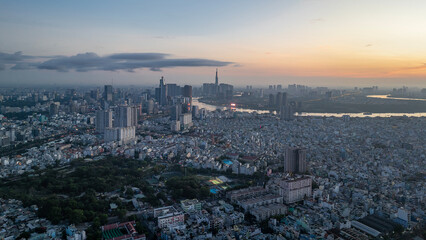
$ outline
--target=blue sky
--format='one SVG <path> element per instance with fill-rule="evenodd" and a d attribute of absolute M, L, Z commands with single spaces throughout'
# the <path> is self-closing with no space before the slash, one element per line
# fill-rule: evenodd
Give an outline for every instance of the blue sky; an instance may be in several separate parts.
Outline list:
<path fill-rule="evenodd" d="M 426 48 L 424 44 L 426 40 L 426 13 L 426 1 L 418 0 L 400 1 L 396 0 L 356 1 L 335 0 L 261 1 L 240 0 L 234 1 L 51 1 L 0 1 L 0 51 L 4 57 L 0 62 L 0 81 L 6 84 L 102 84 L 113 78 L 121 84 L 156 84 L 160 76 L 164 75 L 169 82 L 198 84 L 214 80 L 215 67 L 219 67 L 221 80 L 237 85 L 258 85 L 299 83 L 317 86 L 327 85 L 348 86 L 386 85 L 393 86 L 412 85 L 421 87 L 426 85 Z M 126 59 L 125 67 L 112 71 L 109 56 L 117 53 L 163 53 L 169 55 L 159 63 L 135 62 L 131 59 Z M 95 58 L 85 59 L 84 63 L 95 67 L 82 69 L 75 66 L 85 53 L 94 53 Z M 7 61 L 16 51 L 32 58 L 19 60 L 19 66 L 13 67 L 16 62 Z M 61 63 L 61 67 L 43 68 L 47 63 Z M 97 61 L 108 66 L 94 66 L 91 61 Z"/>

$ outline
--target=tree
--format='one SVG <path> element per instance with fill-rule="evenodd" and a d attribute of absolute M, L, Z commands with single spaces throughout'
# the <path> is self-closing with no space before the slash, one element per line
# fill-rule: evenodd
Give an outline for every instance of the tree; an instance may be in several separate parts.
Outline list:
<path fill-rule="evenodd" d="M 209 197 L 210 193 L 210 190 L 206 187 L 201 187 L 200 189 L 200 193 L 199 195 L 201 199 L 205 199 Z"/>
<path fill-rule="evenodd" d="M 397 224 L 394 229 L 394 230 L 396 234 L 400 234 L 404 231 L 404 227 L 402 225 L 398 224 Z"/>
<path fill-rule="evenodd" d="M 108 215 L 106 214 L 102 214 L 100 215 L 99 216 L 100 224 L 103 225 L 105 225 L 107 223 L 108 219 Z"/>
<path fill-rule="evenodd" d="M 116 211 L 116 215 L 120 220 L 124 220 L 127 213 L 127 210 L 125 209 L 117 209 Z"/>
<path fill-rule="evenodd" d="M 246 213 L 244 218 L 245 220 L 246 221 L 251 224 L 255 223 L 256 221 L 256 217 L 253 215 L 249 213 Z"/>
<path fill-rule="evenodd" d="M 102 234 L 100 228 L 92 224 L 86 231 L 87 237 L 87 239 L 100 239 L 102 238 Z"/>
<path fill-rule="evenodd" d="M 20 234 L 17 238 L 18 239 L 29 239 L 31 237 L 31 233 L 29 232 L 24 232 Z"/>
<path fill-rule="evenodd" d="M 62 215 L 62 211 L 60 207 L 54 206 L 50 208 L 47 213 L 47 218 L 50 219 L 51 219 L 52 223 L 57 224 L 61 220 L 63 216 Z"/>
<path fill-rule="evenodd" d="M 66 229 L 63 229 L 62 234 L 62 239 L 66 240 L 67 238 L 67 236 Z"/>
<path fill-rule="evenodd" d="M 134 193 L 133 189 L 131 187 L 127 187 L 129 188 L 126 188 L 126 190 L 125 194 L 127 199 L 131 199 L 133 197 Z"/>
<path fill-rule="evenodd" d="M 135 230 L 140 234 L 147 232 L 144 230 L 146 230 L 143 225 L 142 225 L 140 221 L 137 221 L 136 223 Z"/>
<path fill-rule="evenodd" d="M 156 196 L 157 198 L 162 200 L 164 201 L 168 200 L 167 199 L 166 195 L 162 192 L 159 192 Z"/>
<path fill-rule="evenodd" d="M 71 213 L 71 215 L 69 219 L 71 223 L 77 224 L 82 222 L 85 221 L 84 211 L 80 209 L 74 209 Z"/>
<path fill-rule="evenodd" d="M 92 222 L 92 226 L 93 228 L 97 228 L 101 227 L 101 225 L 99 217 L 95 217 Z"/>

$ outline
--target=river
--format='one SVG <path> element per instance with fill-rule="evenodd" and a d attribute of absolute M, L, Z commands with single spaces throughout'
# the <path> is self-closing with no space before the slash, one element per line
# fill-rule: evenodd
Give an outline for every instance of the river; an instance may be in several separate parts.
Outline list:
<path fill-rule="evenodd" d="M 389 95 L 367 95 L 368 98 L 372 98 L 387 99 L 399 100 L 414 101 L 426 101 L 426 99 L 414 98 L 404 98 L 392 97 Z"/>
<path fill-rule="evenodd" d="M 305 116 L 328 117 L 341 117 L 345 115 L 349 115 L 351 117 L 400 117 L 404 116 L 411 117 L 426 117 L 426 112 L 412 113 L 355 113 L 319 113 L 305 112 L 300 113 L 295 116 Z M 216 106 L 209 104 L 203 103 L 198 101 L 198 98 L 193 98 L 193 105 L 200 108 L 204 108 L 209 111 L 214 111 L 218 109 L 222 110 L 226 110 L 230 108 L 220 106 Z M 264 110 L 259 110 L 240 108 L 236 108 L 235 111 L 240 112 L 247 112 L 249 113 L 256 112 L 260 114 L 266 114 L 271 112 Z M 369 95 L 372 96 L 388 96 L 386 95 Z"/>

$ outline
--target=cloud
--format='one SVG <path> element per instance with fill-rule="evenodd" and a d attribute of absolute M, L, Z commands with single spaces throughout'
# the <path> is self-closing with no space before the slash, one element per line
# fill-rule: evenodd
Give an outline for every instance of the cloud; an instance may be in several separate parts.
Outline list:
<path fill-rule="evenodd" d="M 426 63 L 422 63 L 418 66 L 412 67 L 408 67 L 404 69 L 410 70 L 425 69 L 426 69 Z"/>
<path fill-rule="evenodd" d="M 34 58 L 31 56 L 23 55 L 21 51 L 11 54 L 5 53 L 0 52 L 0 61 L 7 61 L 11 63 L 14 63 L 22 61 L 26 59 Z"/>
<path fill-rule="evenodd" d="M 404 73 L 414 73 L 418 71 L 422 71 L 426 70 L 426 62 L 422 63 L 420 63 L 416 66 L 405 67 L 394 70 L 387 72 L 388 75 L 392 75 Z"/>
<path fill-rule="evenodd" d="M 0 52 L 0 70 L 4 70 L 6 69 L 6 65 L 15 65 L 20 64 L 25 61 L 34 57 L 30 56 L 27 56 L 22 54 L 22 52 L 16 52 L 12 54 L 11 54 Z"/>
<path fill-rule="evenodd" d="M 174 39 L 174 37 L 168 36 L 154 36 L 151 38 L 160 39 Z"/>
<path fill-rule="evenodd" d="M 37 67 L 37 64 L 25 62 L 19 62 L 21 63 L 17 63 L 12 67 L 9 69 L 16 70 L 25 70 L 35 68 Z"/>
<path fill-rule="evenodd" d="M 234 63 L 229 62 L 198 58 L 167 58 L 172 55 L 161 53 L 118 53 L 105 56 L 100 56 L 95 53 L 90 52 L 78 54 L 73 56 L 30 56 L 22 55 L 21 51 L 14 54 L 0 53 L 0 70 L 6 69 L 6 65 L 13 65 L 10 69 L 15 70 L 35 69 L 52 70 L 63 72 L 71 71 L 84 72 L 97 70 L 108 71 L 125 71 L 132 72 L 137 69 L 141 69 L 145 68 L 154 71 L 161 71 L 162 68 L 183 67 L 217 67 L 230 65 Z"/>
<path fill-rule="evenodd" d="M 107 66 L 111 61 L 106 58 L 103 58 L 94 53 L 85 53 L 83 54 L 78 54 L 74 56 L 68 57 L 59 57 L 48 60 L 40 63 L 37 67 L 39 69 L 50 70 L 54 70 L 64 72 L 71 70 L 75 70 L 81 72 L 93 70 L 100 70 L 100 68 Z"/>
<path fill-rule="evenodd" d="M 108 57 L 114 59 L 129 60 L 151 60 L 162 59 L 168 56 L 170 56 L 169 54 L 155 53 L 121 53 L 117 54 L 113 54 Z"/>
<path fill-rule="evenodd" d="M 322 22 L 325 20 L 322 18 L 314 18 L 316 19 L 311 19 L 310 22 L 313 23 L 317 23 Z"/>

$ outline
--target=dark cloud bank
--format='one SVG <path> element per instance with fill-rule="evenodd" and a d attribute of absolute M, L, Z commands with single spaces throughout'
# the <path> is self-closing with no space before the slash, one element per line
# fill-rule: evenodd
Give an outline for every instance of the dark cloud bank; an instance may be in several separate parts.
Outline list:
<path fill-rule="evenodd" d="M 66 72 L 72 70 L 83 72 L 96 70 L 113 71 L 122 70 L 132 72 L 136 69 L 148 68 L 153 71 L 159 71 L 163 68 L 178 67 L 201 67 L 210 66 L 215 67 L 226 66 L 232 64 L 231 62 L 218 61 L 207 59 L 193 58 L 183 59 L 169 58 L 170 54 L 156 53 L 120 53 L 104 56 L 100 56 L 94 53 L 85 53 L 72 56 L 33 56 L 23 55 L 21 51 L 13 54 L 4 53 L 0 52 L 0 70 L 5 70 L 7 66 L 11 66 L 11 69 L 15 70 L 36 69 L 53 70 L 62 72 Z"/>

